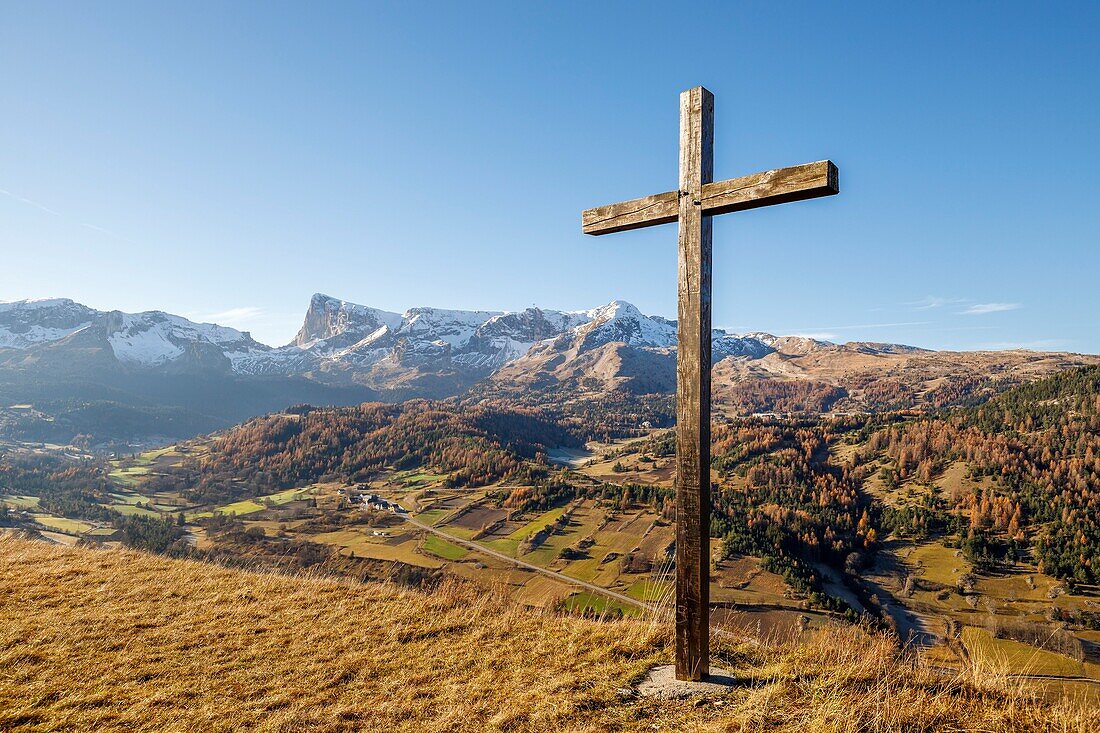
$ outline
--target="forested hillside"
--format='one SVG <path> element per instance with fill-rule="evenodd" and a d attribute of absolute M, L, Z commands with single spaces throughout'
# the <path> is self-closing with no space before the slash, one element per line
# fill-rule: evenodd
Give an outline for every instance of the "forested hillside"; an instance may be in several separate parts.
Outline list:
<path fill-rule="evenodd" d="M 1100 583 L 1100 367 L 1084 367 L 1016 388 L 978 407 L 954 413 L 939 419 L 921 419 L 882 429 L 871 436 L 866 446 L 853 457 L 855 466 L 864 465 L 877 454 L 883 454 L 895 463 L 889 481 L 932 481 L 951 461 L 964 461 L 974 479 L 989 478 L 989 488 L 978 493 L 944 495 L 928 506 L 929 512 L 910 517 L 911 531 L 928 532 L 938 522 L 937 509 L 964 511 L 969 519 L 964 531 L 972 552 L 980 558 L 998 558 L 1032 542 L 1043 571 L 1070 581 Z"/>
<path fill-rule="evenodd" d="M 915 540 L 942 538 L 960 549 L 981 569 L 1033 556 L 1040 571 L 1071 583 L 1100 583 L 1100 367 L 1085 367 L 1016 388 L 977 407 L 948 411 L 933 417 L 899 414 L 802 421 L 743 420 L 715 426 L 712 451 L 719 487 L 714 496 L 713 534 L 725 540 L 727 552 L 828 562 L 855 572 L 887 537 Z M 646 448 L 660 454 L 660 442 Z M 672 453 L 668 440 L 663 452 Z"/>
<path fill-rule="evenodd" d="M 449 474 L 448 482 L 454 486 L 481 486 L 513 474 L 527 461 L 544 462 L 548 448 L 581 445 L 579 437 L 537 412 L 483 407 L 460 407 L 452 403 L 415 400 L 397 405 L 370 402 L 356 407 L 315 409 L 305 406 L 252 420 L 210 441 L 207 450 L 157 478 L 152 487 L 162 491 L 179 491 L 195 501 L 211 502 L 322 481 L 364 481 L 385 468 L 398 470 L 425 467 Z"/>

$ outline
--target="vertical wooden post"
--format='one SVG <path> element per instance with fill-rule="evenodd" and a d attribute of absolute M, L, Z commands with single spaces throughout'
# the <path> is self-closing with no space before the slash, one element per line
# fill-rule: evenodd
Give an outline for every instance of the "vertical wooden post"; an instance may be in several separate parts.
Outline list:
<path fill-rule="evenodd" d="M 679 225 L 678 292 L 676 547 L 676 679 L 699 681 L 709 673 L 709 588 L 710 448 L 712 216 L 702 214 L 702 187 L 713 178 L 713 94 L 701 86 L 681 93 L 680 101 Z"/>
<path fill-rule="evenodd" d="M 699 681 L 709 674 L 710 454 L 712 215 L 839 194 L 838 171 L 830 160 L 764 172 L 713 183 L 713 95 L 701 86 L 680 94 L 680 150 L 678 190 L 586 210 L 582 214 L 582 231 L 593 236 L 679 221 L 677 406 L 676 553 L 676 679 L 688 681 Z"/>

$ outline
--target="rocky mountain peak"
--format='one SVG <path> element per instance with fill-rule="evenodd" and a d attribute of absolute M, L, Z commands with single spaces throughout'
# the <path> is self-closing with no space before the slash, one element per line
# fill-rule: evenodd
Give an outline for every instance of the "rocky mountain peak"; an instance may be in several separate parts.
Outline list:
<path fill-rule="evenodd" d="M 676 323 L 663 318 L 646 316 L 632 304 L 625 301 L 616 300 L 586 313 L 591 320 L 574 328 L 573 347 L 582 350 L 596 348 L 608 343 L 621 342 L 630 346 L 660 348 L 667 348 L 676 344 Z"/>
<path fill-rule="evenodd" d="M 351 303 L 324 294 L 318 293 L 312 296 L 302 326 L 291 345 L 301 348 L 311 348 L 322 342 L 330 349 L 344 348 L 360 341 L 385 327 L 395 331 L 403 321 L 401 315 Z"/>

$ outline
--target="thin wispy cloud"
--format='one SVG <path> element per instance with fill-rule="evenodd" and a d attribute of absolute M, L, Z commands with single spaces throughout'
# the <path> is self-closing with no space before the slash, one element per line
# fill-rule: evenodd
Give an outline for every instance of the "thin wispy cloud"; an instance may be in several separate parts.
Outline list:
<path fill-rule="evenodd" d="M 1065 350 L 1069 349 L 1071 342 L 1064 339 L 1038 339 L 1040 340 L 1024 341 L 1019 342 L 1013 341 L 989 342 L 979 344 L 978 348 L 982 350 L 1029 350 L 1038 351 Z"/>
<path fill-rule="evenodd" d="M 914 310 L 930 310 L 963 303 L 967 302 L 967 299 L 946 297 L 929 295 L 919 300 L 906 302 L 904 305 Z"/>
<path fill-rule="evenodd" d="M 37 201 L 16 194 L 6 189 L 0 189 L 0 194 L 21 203 L 39 210 L 52 216 L 58 217 L 77 224 L 82 227 L 105 235 L 129 244 L 135 244 L 135 243 L 111 231 L 97 225 L 85 222 L 74 222 L 72 218 Z"/>
<path fill-rule="evenodd" d="M 830 333 L 836 331 L 889 328 L 929 325 L 930 321 L 917 321 L 915 322 L 901 322 L 879 323 L 844 325 L 837 325 L 821 327 L 813 327 L 805 329 L 781 329 L 782 332 L 794 335 L 807 335 L 815 333 Z"/>
<path fill-rule="evenodd" d="M 955 325 L 949 326 L 937 325 L 936 331 L 941 332 L 964 331 L 966 332 L 1000 330 L 1001 326 L 991 325 L 979 325 L 974 323 L 967 325 Z"/>
<path fill-rule="evenodd" d="M 0 194 L 22 203 L 38 209 L 54 216 L 62 216 L 61 213 L 46 206 L 36 201 L 20 196 L 5 189 L 0 189 Z"/>
<path fill-rule="evenodd" d="M 253 323 L 262 318 L 266 315 L 266 311 L 260 307 L 244 306 L 217 312 L 197 314 L 192 317 L 199 321 L 231 326 Z"/>
<path fill-rule="evenodd" d="M 1016 310 L 1022 307 L 1022 304 L 1018 303 L 990 302 L 992 303 L 979 303 L 972 305 L 960 312 L 963 315 L 979 315 Z"/>
<path fill-rule="evenodd" d="M 81 226 L 94 231 L 105 234 L 109 236 L 118 238 L 118 236 L 112 232 L 101 227 L 97 226 L 93 224 L 83 222 L 79 224 Z"/>

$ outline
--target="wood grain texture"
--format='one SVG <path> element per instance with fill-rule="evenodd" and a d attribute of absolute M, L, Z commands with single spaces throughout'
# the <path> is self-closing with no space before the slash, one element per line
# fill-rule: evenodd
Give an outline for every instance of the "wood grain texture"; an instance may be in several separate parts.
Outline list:
<path fill-rule="evenodd" d="M 630 230 L 678 221 L 679 204 L 677 191 L 673 191 L 586 210 L 582 214 L 582 231 L 587 234 L 598 235 Z"/>
<path fill-rule="evenodd" d="M 702 203 L 704 186 L 711 181 L 713 169 L 713 94 L 700 86 L 681 94 L 678 284 L 676 543 L 676 679 L 701 681 L 709 672 L 709 581 L 711 320 L 712 220 L 704 213 Z"/>
<path fill-rule="evenodd" d="M 772 170 L 709 184 L 703 187 L 703 212 L 708 215 L 715 215 L 832 195 L 839 193 L 839 177 L 837 167 L 830 161 L 826 160 L 796 166 Z"/>
<path fill-rule="evenodd" d="M 825 160 L 812 163 L 761 172 L 722 181 L 708 183 L 702 187 L 701 198 L 703 214 L 715 215 L 832 195 L 839 193 L 838 169 L 831 161 Z M 647 227 L 676 221 L 679 214 L 678 194 L 673 191 L 586 210 L 582 214 L 582 231 L 587 234 L 598 235 Z"/>

